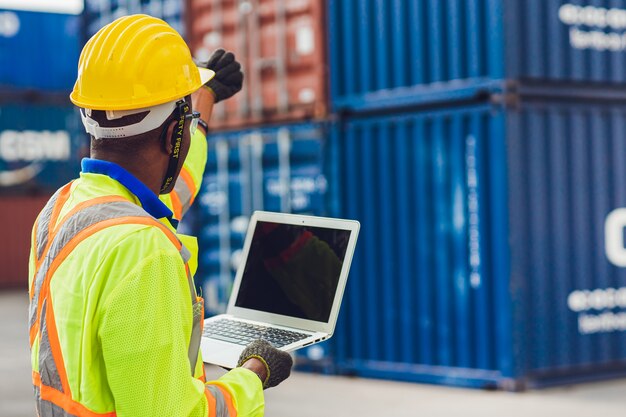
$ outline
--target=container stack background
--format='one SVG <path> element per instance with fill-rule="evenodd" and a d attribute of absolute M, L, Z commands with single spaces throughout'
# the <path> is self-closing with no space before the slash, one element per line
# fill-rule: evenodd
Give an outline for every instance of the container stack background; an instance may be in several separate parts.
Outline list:
<path fill-rule="evenodd" d="M 0 278 L 0 288 L 17 287 L 25 288 L 28 274 L 28 256 L 32 224 L 46 201 L 56 189 L 77 175 L 81 156 L 88 154 L 88 147 L 78 115 L 67 97 L 76 77 L 76 65 L 81 46 L 82 30 L 81 5 L 72 0 L 55 5 L 56 12 L 26 11 L 0 8 L 0 211 L 6 227 L 5 242 L 0 251 L 0 263 L 4 267 Z"/>
<path fill-rule="evenodd" d="M 621 228 L 608 216 L 624 207 L 626 55 L 626 2 L 453 0 L 385 1 L 205 1 L 191 1 L 190 42 L 193 52 L 225 45 L 244 62 L 248 83 L 239 98 L 215 110 L 208 168 L 197 214 L 202 248 L 201 274 L 208 315 L 225 310 L 250 213 L 257 209 L 336 216 L 360 220 L 362 228 L 336 333 L 329 342 L 308 348 L 299 357 L 300 367 L 335 373 L 465 386 L 515 389 L 621 375 L 626 369 L 626 276 L 622 267 L 607 258 L 605 228 Z M 308 52 L 315 57 L 313 79 L 302 76 Z M 290 30 L 289 22 L 301 19 L 306 31 Z M 317 91 L 328 86 L 328 98 Z"/>
<path fill-rule="evenodd" d="M 205 62 L 216 48 L 232 50 L 242 65 L 245 76 L 243 90 L 231 99 L 215 106 L 210 124 L 212 130 L 209 140 L 209 160 L 192 228 L 197 230 L 202 255 L 199 260 L 199 282 L 205 301 L 206 314 L 210 315 L 225 312 L 250 215 L 256 210 L 276 211 L 328 215 L 328 170 L 332 168 L 328 160 L 328 69 L 326 61 L 326 2 L 318 0 L 281 1 L 271 0 L 236 1 L 230 0 L 193 0 L 188 2 L 188 41 L 195 58 Z"/>
<path fill-rule="evenodd" d="M 163 18 L 184 35 L 196 59 L 205 60 L 219 47 L 234 51 L 246 74 L 243 92 L 215 107 L 210 125 L 208 164 L 200 195 L 181 228 L 199 237 L 201 254 L 196 282 L 204 296 L 207 316 L 225 311 L 250 216 L 255 209 L 357 219 L 361 222 L 361 231 L 335 335 L 330 341 L 300 351 L 299 368 L 341 374 L 462 386 L 515 389 L 626 375 L 626 253 L 623 230 L 626 216 L 626 0 L 86 0 L 81 16 L 57 13 L 45 18 L 34 12 L 0 11 L 0 213 L 32 212 L 32 220 L 11 234 L 21 237 L 52 190 L 77 174 L 79 158 L 89 149 L 79 119 L 67 100 L 82 43 L 103 25 L 124 14 L 146 13 Z M 11 51 L 28 49 L 32 44 L 40 47 L 15 67 Z M 40 65 L 52 61 L 61 41 L 68 66 Z M 26 272 L 19 272 L 10 285 L 21 285 Z"/>
<path fill-rule="evenodd" d="M 350 2 L 328 1 L 332 110 L 340 115 L 334 127 L 341 173 L 339 178 L 341 216 L 358 219 L 363 225 L 338 332 L 328 353 L 339 373 L 460 385 L 514 389 L 624 374 L 626 367 L 626 276 L 620 259 L 609 260 L 608 251 L 623 252 L 623 224 L 610 218 L 624 208 L 625 121 L 624 108 L 626 1 L 372 1 Z"/>

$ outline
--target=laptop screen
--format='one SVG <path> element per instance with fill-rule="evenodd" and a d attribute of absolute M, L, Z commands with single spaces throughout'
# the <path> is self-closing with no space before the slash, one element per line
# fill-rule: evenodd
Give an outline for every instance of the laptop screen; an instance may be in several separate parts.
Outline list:
<path fill-rule="evenodd" d="M 235 304 L 238 307 L 327 323 L 329 319 L 351 231 L 347 230 L 285 224 L 259 221 L 256 225 Z"/>

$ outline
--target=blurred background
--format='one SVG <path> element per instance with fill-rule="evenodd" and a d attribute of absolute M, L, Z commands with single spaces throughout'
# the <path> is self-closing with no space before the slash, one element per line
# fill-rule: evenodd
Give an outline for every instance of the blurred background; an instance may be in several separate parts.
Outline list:
<path fill-rule="evenodd" d="M 0 256 L 0 372 L 0 381 L 15 391 L 0 389 L 1 404 L 23 395 L 25 404 L 2 416 L 32 415 L 26 335 L 27 262 L 31 227 L 40 209 L 57 188 L 78 175 L 81 158 L 89 154 L 89 140 L 68 97 L 75 80 L 78 57 L 85 41 L 106 23 L 126 14 L 145 13 L 164 19 L 183 35 L 196 59 L 203 60 L 219 47 L 234 51 L 246 74 L 243 92 L 215 107 L 210 126 L 208 164 L 198 202 L 180 227 L 199 237 L 201 256 L 196 283 L 204 295 L 207 316 L 225 311 L 250 214 L 257 209 L 358 219 L 362 226 L 336 332 L 331 340 L 298 352 L 296 384 L 271 393 L 272 415 L 292 415 L 302 403 L 317 404 L 302 392 L 327 389 L 329 399 L 345 393 L 334 414 L 353 415 L 343 404 L 362 414 L 421 415 L 420 410 L 433 405 L 424 415 L 452 415 L 461 403 L 482 415 L 554 415 L 622 414 L 626 403 L 626 173 L 626 0 L 0 0 L 0 212 L 4 227 Z M 383 388 L 391 408 L 363 406 Z M 521 394 L 440 388 L 415 383 L 515 392 L 542 389 Z M 13 385 L 14 378 L 25 379 L 25 391 Z M 373 385 L 372 378 L 393 381 Z M 543 389 L 583 383 L 572 388 Z"/>

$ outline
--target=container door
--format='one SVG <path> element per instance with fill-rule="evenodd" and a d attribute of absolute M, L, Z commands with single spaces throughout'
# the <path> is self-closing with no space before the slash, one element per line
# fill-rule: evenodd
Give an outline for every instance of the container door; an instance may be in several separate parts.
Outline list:
<path fill-rule="evenodd" d="M 193 54 L 200 60 L 207 60 L 211 52 L 219 48 L 233 51 L 242 64 L 245 75 L 243 90 L 233 98 L 217 105 L 212 122 L 214 128 L 240 128 L 254 124 L 288 121 L 306 118 L 320 118 L 326 115 L 326 83 L 324 9 L 322 0 L 287 1 L 283 0 L 217 0 L 213 2 L 191 0 L 190 5 L 190 44 Z"/>

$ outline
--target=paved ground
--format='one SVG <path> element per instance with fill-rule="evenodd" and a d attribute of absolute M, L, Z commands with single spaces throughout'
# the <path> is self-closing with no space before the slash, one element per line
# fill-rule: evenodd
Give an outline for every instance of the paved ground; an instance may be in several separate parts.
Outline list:
<path fill-rule="evenodd" d="M 501 392 L 492 392 L 373 380 L 325 376 L 296 373 L 282 385 L 268 391 L 266 397 L 266 416 L 271 417 L 294 417 L 345 416 L 372 417 L 377 416 L 410 417 L 496 417 L 624 417 L 626 413 L 626 380 L 622 380 L 517 394 Z M 26 294 L 17 292 L 0 293 L 0 417 L 19 417 L 34 416 L 26 331 Z M 212 367 L 208 371 L 210 377 L 217 377 L 222 373 L 221 369 Z"/>

